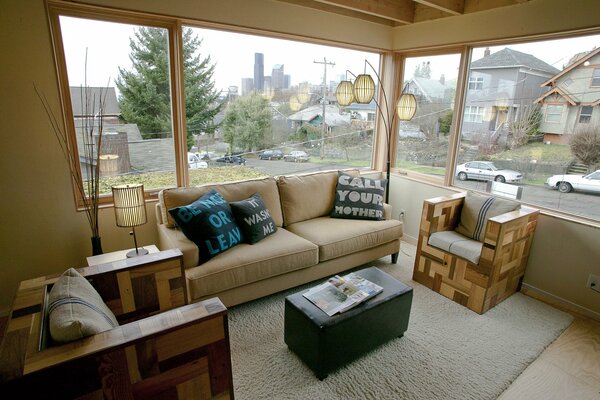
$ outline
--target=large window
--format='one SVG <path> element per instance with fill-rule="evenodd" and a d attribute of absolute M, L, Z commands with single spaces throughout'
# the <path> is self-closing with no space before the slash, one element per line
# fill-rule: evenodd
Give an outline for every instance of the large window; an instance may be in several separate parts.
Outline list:
<path fill-rule="evenodd" d="M 593 73 L 591 85 L 593 87 L 600 87 L 600 68 L 595 68 L 593 71 Z"/>
<path fill-rule="evenodd" d="M 417 113 L 411 121 L 399 121 L 396 167 L 441 177 L 445 175 L 450 133 L 454 115 L 454 103 L 460 59 L 460 54 L 441 55 L 416 57 L 409 57 L 405 59 L 403 81 L 407 91 L 414 94 L 417 100 Z"/>
<path fill-rule="evenodd" d="M 597 150 L 598 142 L 593 140 L 600 126 L 596 126 L 592 115 L 593 107 L 588 105 L 600 100 L 600 91 L 590 86 L 591 65 L 600 63 L 600 56 L 596 50 L 600 35 L 575 38 L 518 44 L 506 44 L 488 49 L 481 47 L 472 49 L 469 76 L 485 77 L 486 86 L 483 92 L 466 92 L 463 120 L 457 157 L 458 171 L 468 171 L 455 177 L 455 184 L 461 188 L 485 191 L 486 181 L 491 179 L 523 187 L 521 200 L 526 203 L 594 219 L 600 221 L 600 186 L 597 179 L 584 176 L 600 168 L 600 154 Z M 471 166 L 480 165 L 479 161 L 492 162 L 495 168 L 491 174 Z M 467 82 L 474 82 L 470 77 Z"/>
<path fill-rule="evenodd" d="M 244 179 L 254 177 L 351 167 L 371 168 L 375 127 L 374 104 L 341 107 L 336 104 L 335 90 L 340 80 L 353 79 L 346 71 L 362 74 L 367 64 L 373 66 L 373 73 L 379 73 L 380 54 L 184 25 L 180 32 L 174 19 L 165 17 L 163 23 L 152 20 L 145 26 L 141 15 L 137 25 L 122 23 L 117 15 L 98 12 L 97 19 L 81 17 L 71 9 L 58 17 L 63 53 L 57 56 L 65 63 L 64 77 L 72 105 L 74 146 L 84 179 L 90 169 L 95 167 L 99 152 L 100 192 L 109 194 L 113 185 L 140 181 L 150 193 L 166 187 Z M 169 44 L 179 37 L 182 44 L 182 85 L 176 84 L 180 69 L 170 65 L 180 59 L 176 49 Z M 266 150 L 275 150 L 276 157 L 262 156 Z"/>
<path fill-rule="evenodd" d="M 174 141 L 171 117 L 171 104 L 167 29 L 61 16 L 60 25 L 77 146 L 79 162 L 84 180 L 97 161 L 99 151 L 100 193 L 110 193 L 112 184 L 142 182 L 148 190 L 176 185 Z M 156 50 L 151 52 L 147 39 L 151 36 Z"/>

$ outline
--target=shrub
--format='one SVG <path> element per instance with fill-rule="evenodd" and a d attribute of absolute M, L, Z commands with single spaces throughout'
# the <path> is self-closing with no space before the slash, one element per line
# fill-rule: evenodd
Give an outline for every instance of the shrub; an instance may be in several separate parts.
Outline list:
<path fill-rule="evenodd" d="M 573 155 L 577 159 L 588 166 L 596 165 L 600 160 L 600 128 L 597 126 L 589 126 L 591 127 L 582 128 L 576 131 L 572 136 L 570 140 L 570 148 Z"/>

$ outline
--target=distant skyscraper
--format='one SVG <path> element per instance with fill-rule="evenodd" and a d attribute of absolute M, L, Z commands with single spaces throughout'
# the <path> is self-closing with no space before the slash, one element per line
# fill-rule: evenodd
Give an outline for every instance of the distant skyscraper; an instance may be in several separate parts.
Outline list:
<path fill-rule="evenodd" d="M 254 74 L 254 89 L 263 91 L 264 87 L 264 55 L 261 53 L 255 53 Z"/>
<path fill-rule="evenodd" d="M 283 88 L 285 89 L 289 89 L 291 86 L 291 75 L 286 75 L 288 74 L 284 75 L 284 83 Z"/>
<path fill-rule="evenodd" d="M 281 89 L 285 87 L 284 84 L 284 65 L 282 64 L 275 64 L 273 67 L 271 76 L 271 80 L 272 88 L 275 89 Z"/>
<path fill-rule="evenodd" d="M 254 82 L 253 78 L 242 78 L 241 87 L 242 92 L 242 96 L 243 96 L 250 93 L 254 88 Z"/>

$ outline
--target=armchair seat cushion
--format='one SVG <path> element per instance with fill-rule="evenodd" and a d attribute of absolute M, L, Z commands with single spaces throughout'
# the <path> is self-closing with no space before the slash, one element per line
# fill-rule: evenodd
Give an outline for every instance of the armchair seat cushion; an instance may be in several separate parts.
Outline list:
<path fill-rule="evenodd" d="M 436 232 L 430 235 L 428 242 L 429 245 L 443 250 L 468 260 L 478 265 L 482 249 L 483 243 L 466 237 L 455 231 L 439 231 L 441 232 Z"/>

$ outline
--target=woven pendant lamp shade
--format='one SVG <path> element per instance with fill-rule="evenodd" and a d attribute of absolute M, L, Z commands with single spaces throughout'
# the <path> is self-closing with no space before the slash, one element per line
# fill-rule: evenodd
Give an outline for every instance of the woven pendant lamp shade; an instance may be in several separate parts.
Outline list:
<path fill-rule="evenodd" d="M 346 80 L 345 81 L 341 81 L 337 87 L 336 91 L 336 95 L 337 101 L 340 106 L 347 106 L 351 104 L 354 100 L 353 87 L 352 83 Z"/>
<path fill-rule="evenodd" d="M 310 91 L 310 85 L 307 83 L 301 83 L 299 87 L 297 97 L 298 101 L 302 104 L 306 103 L 310 100 L 311 96 Z"/>
<path fill-rule="evenodd" d="M 295 112 L 301 109 L 302 103 L 301 103 L 296 95 L 292 95 L 290 98 L 289 103 L 290 109 L 294 112 Z"/>
<path fill-rule="evenodd" d="M 360 104 L 368 104 L 373 99 L 375 91 L 375 85 L 373 80 L 371 76 L 367 74 L 358 75 L 354 83 L 354 90 L 353 92 L 356 102 Z"/>
<path fill-rule="evenodd" d="M 410 121 L 414 116 L 416 112 L 417 108 L 417 102 L 415 97 L 413 94 L 403 93 L 399 99 L 396 107 L 399 120 L 406 121 Z"/>

